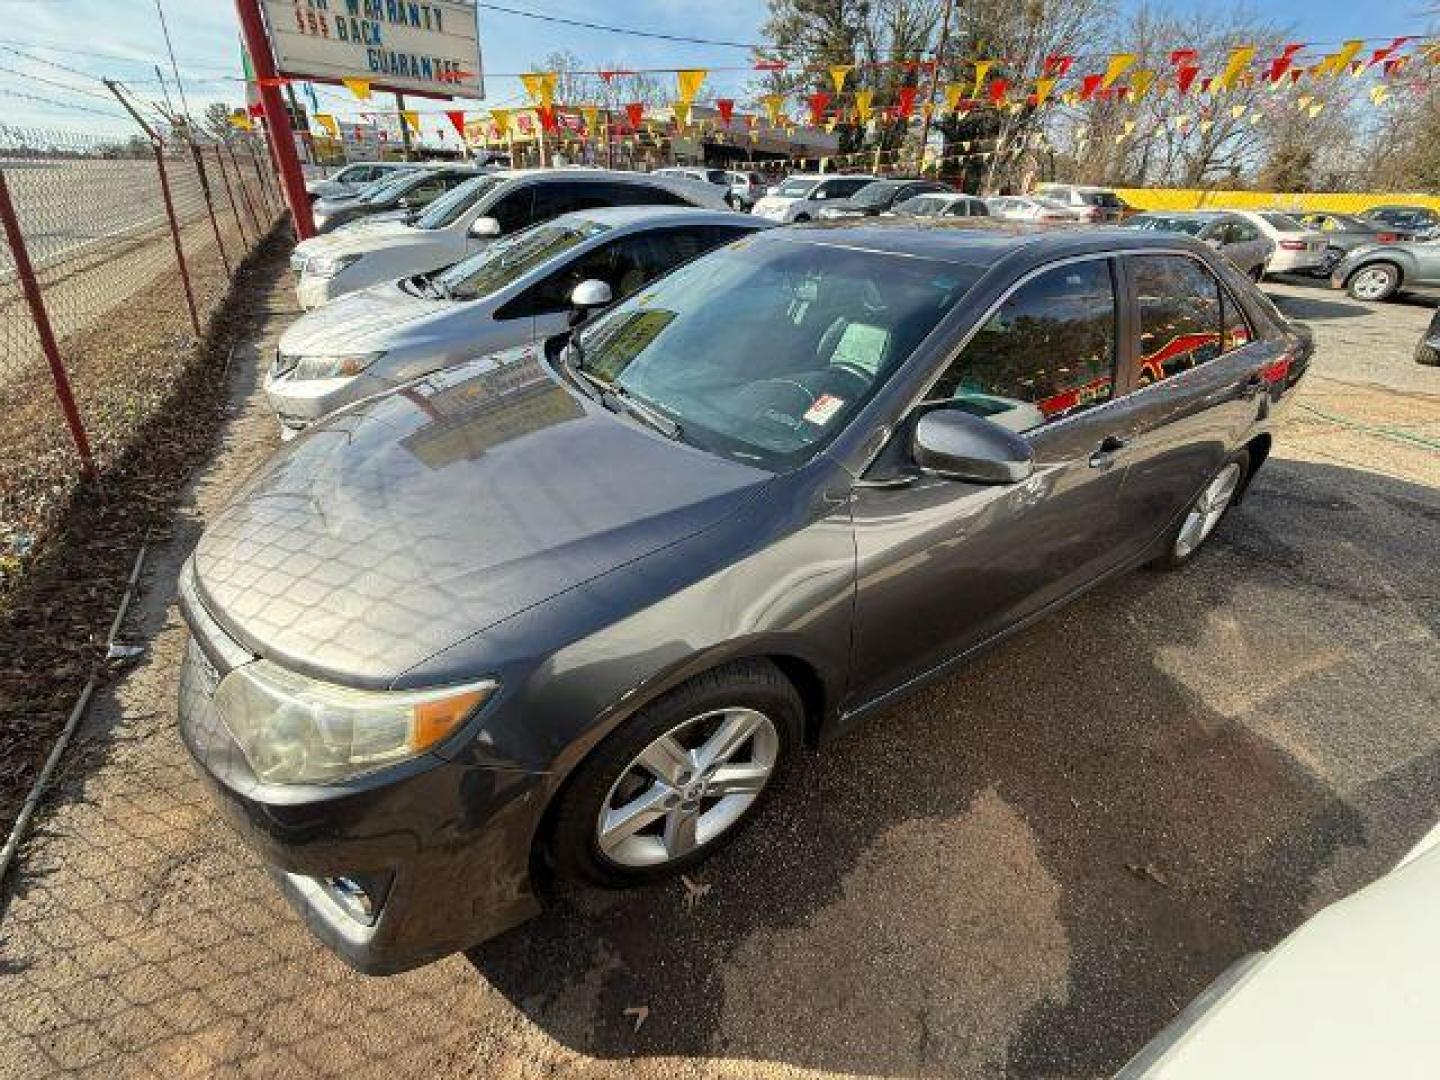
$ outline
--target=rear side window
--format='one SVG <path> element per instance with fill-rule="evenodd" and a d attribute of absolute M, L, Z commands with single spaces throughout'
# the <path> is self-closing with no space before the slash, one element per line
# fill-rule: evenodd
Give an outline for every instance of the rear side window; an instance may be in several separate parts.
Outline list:
<path fill-rule="evenodd" d="M 1250 330 L 1239 307 L 1231 301 L 1222 302 L 1223 291 L 1216 277 L 1197 260 L 1182 256 L 1148 255 L 1131 257 L 1130 267 L 1136 295 L 1140 340 L 1138 385 L 1149 385 L 1188 371 L 1251 339 Z"/>
<path fill-rule="evenodd" d="M 1018 432 L 1028 431 L 1110 400 L 1113 395 L 1117 332 L 1115 294 L 1110 260 L 1096 259 L 1048 269 L 1015 290 L 979 330 L 932 389 L 926 400 L 979 414 Z"/>
<path fill-rule="evenodd" d="M 485 213 L 496 220 L 499 224 L 502 234 L 508 234 L 528 226 L 536 220 L 533 214 L 533 203 L 536 186 L 529 183 L 512 187 L 505 191 Z"/>
<path fill-rule="evenodd" d="M 867 178 L 839 178 L 825 182 L 816 193 L 815 198 L 837 199 L 847 198 L 853 195 L 872 181 Z"/>
<path fill-rule="evenodd" d="M 693 205 L 690 201 L 674 191 L 656 184 L 607 183 L 593 185 L 604 193 L 605 202 L 594 204 L 623 206 L 630 205 Z"/>

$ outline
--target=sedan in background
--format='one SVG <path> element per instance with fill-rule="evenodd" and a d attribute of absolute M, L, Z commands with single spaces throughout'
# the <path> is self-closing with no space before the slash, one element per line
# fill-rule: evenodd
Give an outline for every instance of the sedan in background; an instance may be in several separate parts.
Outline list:
<path fill-rule="evenodd" d="M 1418 239 L 1434 239 L 1440 232 L 1440 213 L 1429 207 L 1402 204 L 1377 206 L 1363 211 L 1359 216 L 1364 220 L 1373 222 L 1380 226 L 1406 232 Z"/>
<path fill-rule="evenodd" d="M 1261 281 L 1275 245 L 1257 226 L 1240 215 L 1227 211 L 1147 212 L 1134 216 L 1124 223 L 1124 228 L 1145 231 L 1167 232 L 1191 236 L 1223 254 L 1253 281 Z"/>
<path fill-rule="evenodd" d="M 1333 268 L 1330 277 L 1331 286 L 1338 289 L 1343 288 L 1355 299 L 1374 302 L 1388 300 L 1407 287 L 1440 286 L 1440 240 L 1412 240 L 1391 243 L 1366 245 L 1354 248 Z"/>
<path fill-rule="evenodd" d="M 1040 196 L 1001 196 L 985 199 L 990 216 L 1016 221 L 1045 222 L 1078 222 L 1089 219 L 1083 212 L 1056 201 Z"/>
<path fill-rule="evenodd" d="M 376 215 L 388 215 L 401 218 L 416 215 L 447 192 L 482 174 L 482 168 L 467 166 L 418 166 L 390 179 L 380 187 L 355 198 L 323 198 L 313 203 L 312 214 L 317 233 L 322 234 L 334 231 L 343 225 Z"/>
<path fill-rule="evenodd" d="M 819 218 L 823 220 L 877 216 L 892 209 L 897 204 L 919 195 L 931 193 L 949 193 L 954 191 L 948 184 L 921 179 L 887 178 L 868 184 L 851 197 L 828 204 L 819 211 Z"/>
<path fill-rule="evenodd" d="M 391 179 L 404 173 L 415 170 L 416 166 L 405 162 L 360 162 L 347 165 L 329 176 L 306 182 L 306 188 L 313 201 L 322 198 L 333 199 L 339 197 L 356 195 L 364 188 L 377 181 Z"/>
<path fill-rule="evenodd" d="M 764 195 L 766 186 L 763 177 L 758 172 L 748 171 L 729 171 L 727 175 L 729 179 L 732 201 L 738 208 L 750 211 Z"/>
<path fill-rule="evenodd" d="M 822 174 L 793 174 L 771 189 L 753 206 L 754 213 L 769 220 L 784 223 L 804 223 L 818 218 L 822 209 L 836 201 L 848 199 L 874 181 L 875 177 L 859 175 Z"/>
<path fill-rule="evenodd" d="M 990 217 L 990 211 L 985 201 L 978 196 L 956 193 L 943 194 L 927 194 L 914 197 L 896 205 L 889 214 L 919 218 L 939 218 Z"/>
<path fill-rule="evenodd" d="M 441 271 L 416 275 L 355 292 L 301 317 L 284 332 L 264 387 L 286 439 L 333 410 L 457 362 L 565 332 L 587 310 L 630 295 L 669 270 L 713 248 L 769 226 L 765 222 L 733 212 L 676 207 L 624 207 L 571 213 L 512 235 Z"/>
<path fill-rule="evenodd" d="M 1315 271 L 1316 275 L 1328 277 L 1346 254 L 1358 247 L 1380 243 L 1390 243 L 1411 239 L 1413 235 L 1408 231 L 1353 215 L 1324 212 L 1315 212 L 1302 215 L 1298 220 L 1303 228 L 1323 232 L 1327 245 L 1324 257 Z"/>
<path fill-rule="evenodd" d="M 361 226 L 297 243 L 290 265 L 300 275 L 296 295 L 303 308 L 312 309 L 359 288 L 445 267 L 486 246 L 496 238 L 569 212 L 602 206 L 677 205 L 725 208 L 728 188 L 683 177 L 600 170 L 563 168 L 495 171 L 469 180 L 412 220 L 387 222 L 373 227 Z"/>
<path fill-rule="evenodd" d="M 1304 228 L 1295 217 L 1276 211 L 1232 210 L 1234 215 L 1251 223 L 1274 244 L 1265 268 L 1266 274 L 1283 273 L 1310 273 L 1323 262 L 1327 245 L 1325 235 L 1318 231 Z"/>
<path fill-rule="evenodd" d="M 1111 189 L 1087 185 L 1053 184 L 1037 185 L 1035 194 L 1066 206 L 1076 212 L 1080 219 L 1095 222 L 1117 223 L 1131 213 L 1131 208 Z"/>
<path fill-rule="evenodd" d="M 396 972 L 466 948 L 538 912 L 535 867 L 617 888 L 681 874 L 737 836 L 807 743 L 821 746 L 1099 583 L 1144 562 L 1175 569 L 1193 560 L 1264 461 L 1310 359 L 1310 345 L 1226 259 L 1185 237 L 1111 230 L 927 227 L 902 220 L 760 232 L 723 246 L 639 290 L 576 334 L 459 364 L 345 409 L 287 445 L 210 524 L 180 576 L 181 609 L 192 634 L 181 669 L 179 733 L 227 818 L 254 847 L 313 932 L 360 970 Z M 232 889 L 232 907 L 265 902 Z M 762 843 L 731 864 L 768 856 Z"/>

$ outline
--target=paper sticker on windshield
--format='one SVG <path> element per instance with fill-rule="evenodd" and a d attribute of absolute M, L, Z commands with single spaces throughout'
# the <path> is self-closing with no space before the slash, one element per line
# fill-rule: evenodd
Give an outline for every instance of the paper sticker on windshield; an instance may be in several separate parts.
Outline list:
<path fill-rule="evenodd" d="M 856 368 L 873 376 L 878 372 L 889 343 L 889 332 L 884 327 L 856 322 L 847 323 L 829 361 L 832 365 L 843 364 Z"/>
<path fill-rule="evenodd" d="M 829 394 L 822 394 L 814 402 L 803 418 L 808 422 L 818 426 L 822 426 L 830 421 L 845 405 L 844 400 Z"/>

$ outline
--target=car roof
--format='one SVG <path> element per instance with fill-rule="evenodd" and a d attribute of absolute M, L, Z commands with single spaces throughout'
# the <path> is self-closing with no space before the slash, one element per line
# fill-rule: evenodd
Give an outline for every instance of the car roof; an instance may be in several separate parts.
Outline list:
<path fill-rule="evenodd" d="M 984 218 L 946 219 L 893 218 L 853 219 L 785 227 L 771 233 L 796 242 L 829 245 L 987 268 L 1011 253 L 1027 250 L 1038 258 L 1097 253 L 1115 249 L 1192 247 L 1204 251 L 1204 245 L 1172 234 L 1072 223 L 1049 225 Z"/>
<path fill-rule="evenodd" d="M 689 206 L 651 205 L 635 205 L 594 208 L 572 212 L 554 220 L 582 220 L 606 225 L 614 229 L 642 225 L 688 222 L 699 224 L 754 224 L 763 220 L 740 212 Z"/>

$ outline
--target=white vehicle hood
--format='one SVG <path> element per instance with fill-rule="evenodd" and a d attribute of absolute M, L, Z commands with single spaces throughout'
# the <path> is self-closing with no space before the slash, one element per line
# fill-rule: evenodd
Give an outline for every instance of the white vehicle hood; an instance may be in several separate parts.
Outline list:
<path fill-rule="evenodd" d="M 341 256 L 351 254 L 368 254 L 385 250 L 401 250 L 409 248 L 443 247 L 443 240 L 439 231 L 417 230 L 397 221 L 375 223 L 373 228 L 342 231 L 308 239 L 295 248 L 309 259 L 318 256 Z"/>
<path fill-rule="evenodd" d="M 307 356 L 385 351 L 395 347 L 398 337 L 409 336 L 400 332 L 415 322 L 454 312 L 462 306 L 456 302 L 430 299 L 409 294 L 394 281 L 342 296 L 305 314 L 285 330 L 278 343 L 278 351 L 287 355 Z"/>

